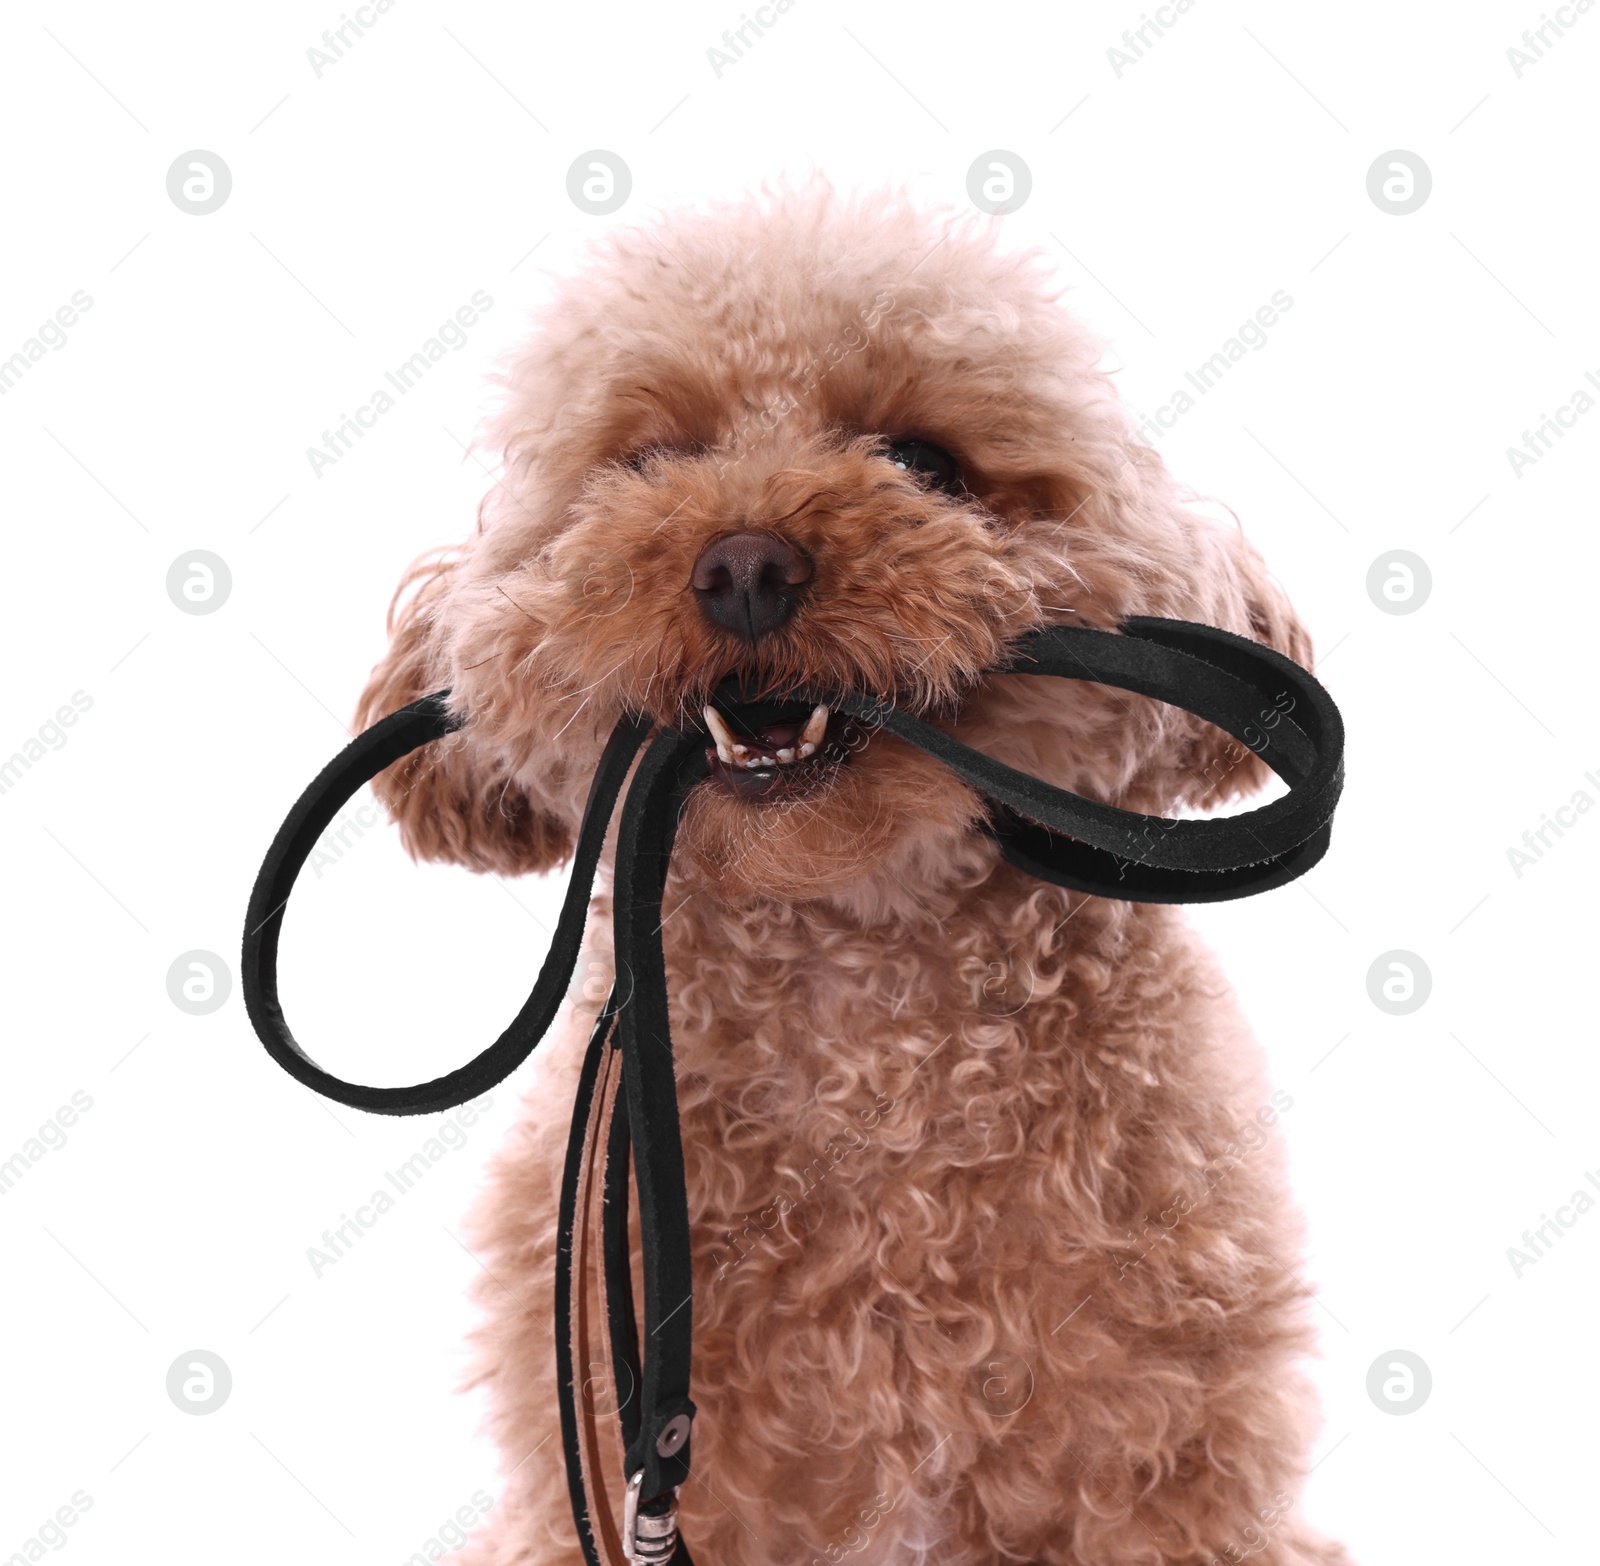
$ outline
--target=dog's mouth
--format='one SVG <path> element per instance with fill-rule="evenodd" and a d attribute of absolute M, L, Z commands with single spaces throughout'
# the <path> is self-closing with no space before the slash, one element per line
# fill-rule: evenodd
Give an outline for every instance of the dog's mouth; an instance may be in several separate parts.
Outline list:
<path fill-rule="evenodd" d="M 799 794 L 820 786 L 864 744 L 867 736 L 854 720 L 823 705 L 780 701 L 738 702 L 719 698 L 702 713 L 711 741 L 705 753 L 711 782 L 746 800 Z"/>

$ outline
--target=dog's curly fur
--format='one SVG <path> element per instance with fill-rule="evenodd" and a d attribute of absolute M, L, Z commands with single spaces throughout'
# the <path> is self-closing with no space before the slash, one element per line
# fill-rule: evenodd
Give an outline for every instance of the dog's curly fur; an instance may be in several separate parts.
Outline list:
<path fill-rule="evenodd" d="M 1224 984 L 1172 909 L 1092 899 L 1029 880 L 998 861 L 978 797 L 927 756 L 879 732 L 817 789 L 787 804 L 752 802 L 709 780 L 692 794 L 678 838 L 664 927 L 695 1254 L 695 1472 L 681 1494 L 682 1528 L 702 1566 L 864 1562 L 1206 1563 L 1254 1554 L 1268 1566 L 1336 1566 L 1345 1553 L 1308 1532 L 1294 1508 L 1314 1419 L 1296 1364 L 1310 1340 L 1269 1090 Z M 1191 511 L 1155 453 L 1134 438 L 1092 338 L 1062 310 L 1039 257 L 1004 254 L 991 224 L 931 214 L 892 194 L 848 203 L 815 183 L 614 235 L 548 306 L 530 348 L 511 368 L 493 441 L 505 465 L 464 548 L 420 562 L 401 589 L 389 649 L 360 703 L 363 723 L 446 684 L 469 721 L 459 735 L 394 767 L 378 785 L 414 854 L 499 872 L 546 871 L 568 855 L 600 746 L 623 710 L 692 713 L 726 674 L 891 695 L 990 754 L 1084 794 L 1164 816 L 1249 794 L 1266 775 L 1252 754 L 1185 713 L 1088 683 L 984 673 L 1026 629 L 1150 614 L 1209 621 L 1309 660 L 1309 637 L 1243 537 Z M 560 1453 L 551 1321 L 557 1188 L 578 1061 L 598 990 L 540 1051 L 525 1116 L 500 1157 L 475 1231 L 484 1266 L 479 1363 L 507 1473 L 502 1499 L 462 1560 L 481 1566 L 578 1561 Z M 807 555 L 816 574 L 794 618 L 753 646 L 706 622 L 688 585 L 699 551 L 728 531 L 775 531 Z M 884 441 L 915 436 L 958 456 L 966 491 L 949 495 L 891 464 Z M 595 963 L 607 962 L 603 897 L 590 927 Z"/>

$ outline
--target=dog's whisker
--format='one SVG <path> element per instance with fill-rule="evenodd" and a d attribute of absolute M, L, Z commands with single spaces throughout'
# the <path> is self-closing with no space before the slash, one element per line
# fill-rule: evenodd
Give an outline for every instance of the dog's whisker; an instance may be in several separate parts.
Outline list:
<path fill-rule="evenodd" d="M 567 720 L 551 739 L 552 744 L 561 738 L 588 706 L 592 698 L 592 694 L 583 699 Z"/>
<path fill-rule="evenodd" d="M 495 583 L 495 590 L 529 620 L 543 629 L 542 622 L 535 616 L 516 601 L 500 584 Z"/>

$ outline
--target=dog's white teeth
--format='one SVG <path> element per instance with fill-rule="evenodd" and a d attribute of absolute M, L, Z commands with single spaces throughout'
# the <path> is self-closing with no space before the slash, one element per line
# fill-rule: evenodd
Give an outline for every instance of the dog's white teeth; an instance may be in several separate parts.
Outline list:
<path fill-rule="evenodd" d="M 726 761 L 737 747 L 733 736 L 725 721 L 715 708 L 708 705 L 703 710 L 703 716 L 712 737 L 717 747 L 720 758 Z M 730 754 L 724 755 L 724 750 Z"/>
<path fill-rule="evenodd" d="M 823 704 L 815 707 L 796 743 L 767 752 L 736 740 L 726 720 L 715 708 L 708 705 L 703 710 L 703 717 L 721 763 L 743 770 L 760 771 L 793 765 L 816 754 L 825 736 L 830 709 Z"/>

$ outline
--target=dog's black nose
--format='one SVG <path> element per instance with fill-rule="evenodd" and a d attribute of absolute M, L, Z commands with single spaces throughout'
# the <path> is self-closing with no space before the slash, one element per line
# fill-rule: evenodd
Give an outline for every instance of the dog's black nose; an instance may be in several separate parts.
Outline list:
<path fill-rule="evenodd" d="M 805 557 L 784 539 L 772 533 L 739 533 L 722 536 L 704 549 L 695 564 L 690 582 L 703 615 L 714 625 L 753 641 L 774 631 L 788 619 L 798 602 L 800 589 L 812 578 L 812 567 Z"/>

